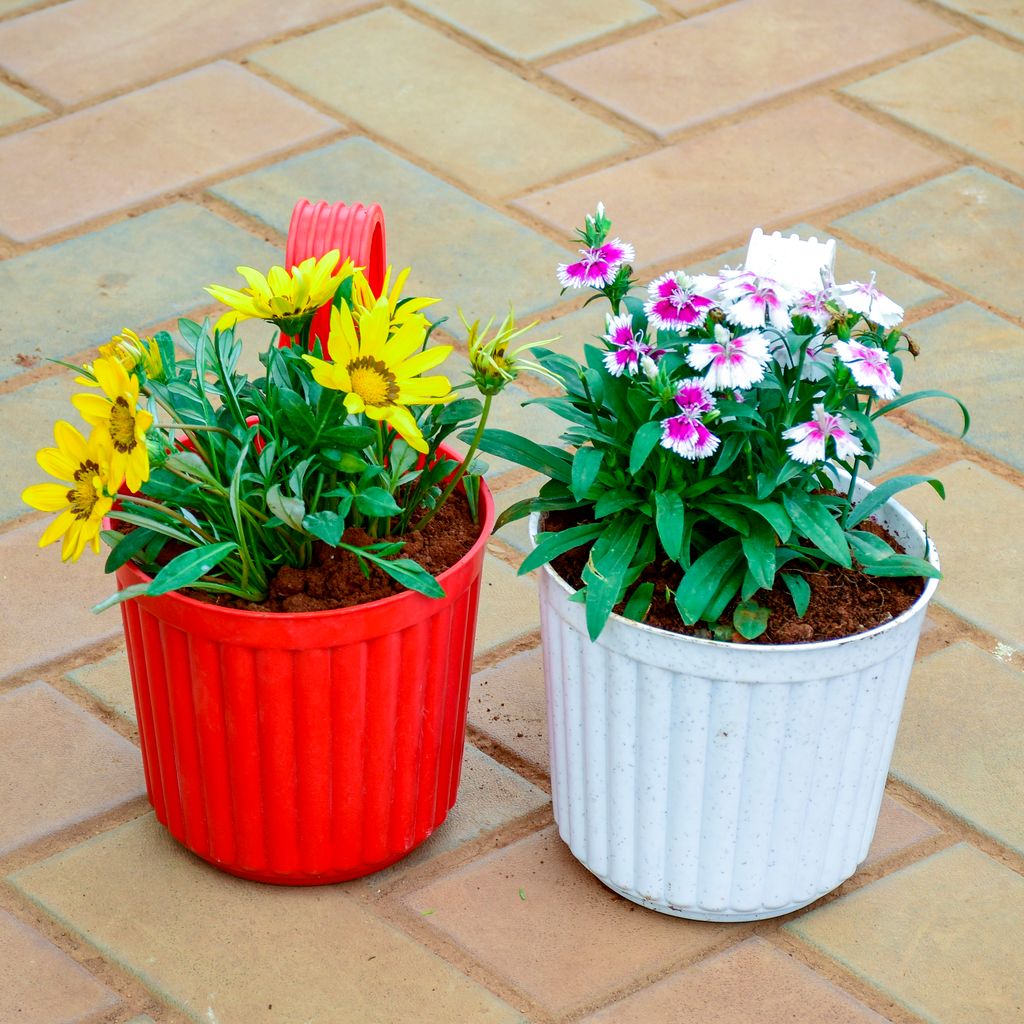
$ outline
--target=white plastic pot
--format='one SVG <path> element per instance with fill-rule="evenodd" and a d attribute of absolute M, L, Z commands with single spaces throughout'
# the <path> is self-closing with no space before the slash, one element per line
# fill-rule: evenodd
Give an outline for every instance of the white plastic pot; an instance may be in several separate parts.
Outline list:
<path fill-rule="evenodd" d="M 867 632 L 839 640 L 794 645 L 733 644 L 687 637 L 613 616 L 595 643 L 587 635 L 584 606 L 569 600 L 573 590 L 547 565 L 539 577 L 554 814 L 562 837 L 576 857 L 605 884 L 629 899 L 666 914 L 707 921 L 747 921 L 783 915 L 809 904 L 849 878 L 865 858 L 873 838 L 907 684 L 927 606 L 938 582 L 931 578 L 916 603 L 896 619 Z M 907 510 L 891 500 L 876 516 L 912 555 L 924 555 L 925 532 Z M 534 538 L 539 524 L 534 514 L 529 527 Z M 858 498 L 872 489 L 860 483 Z"/>

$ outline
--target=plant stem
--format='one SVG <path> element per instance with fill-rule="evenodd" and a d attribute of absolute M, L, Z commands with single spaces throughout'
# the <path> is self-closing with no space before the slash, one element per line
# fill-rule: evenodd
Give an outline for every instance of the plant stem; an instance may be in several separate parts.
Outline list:
<path fill-rule="evenodd" d="M 484 403 L 477 429 L 464 459 L 456 470 L 433 508 L 417 521 L 412 529 L 419 531 L 426 527 L 439 510 L 446 502 L 464 475 L 472 461 L 479 446 L 488 419 L 493 398 L 492 394 L 485 394 Z"/>
<path fill-rule="evenodd" d="M 161 504 L 137 495 L 126 495 L 120 500 L 133 504 L 154 509 L 179 523 L 199 536 L 208 543 L 215 543 L 215 539 L 195 524 L 179 514 Z M 111 514 L 116 518 L 116 512 Z"/>

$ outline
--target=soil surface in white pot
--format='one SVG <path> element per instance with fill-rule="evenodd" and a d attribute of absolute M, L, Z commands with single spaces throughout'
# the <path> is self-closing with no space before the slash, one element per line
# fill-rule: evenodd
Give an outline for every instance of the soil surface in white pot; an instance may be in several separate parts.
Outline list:
<path fill-rule="evenodd" d="M 752 599 L 770 611 L 767 630 L 752 642 L 760 644 L 784 644 L 816 642 L 843 638 L 872 629 L 893 619 L 908 609 L 922 594 L 926 581 L 920 577 L 879 577 L 864 575 L 855 562 L 852 570 L 830 565 L 818 571 L 791 563 L 784 570 L 802 576 L 810 586 L 811 596 L 805 616 L 798 617 L 788 588 L 779 574 L 772 591 L 757 591 Z M 655 587 L 653 600 L 644 623 L 667 631 L 706 638 L 713 638 L 703 623 L 688 626 L 682 621 L 671 596 L 682 579 L 678 564 L 667 559 L 653 563 L 640 575 L 639 582 L 652 582 Z M 574 590 L 583 587 L 582 573 L 587 561 L 587 550 L 578 547 L 552 560 L 552 567 Z M 541 521 L 541 530 L 548 532 L 562 530 L 582 523 L 578 510 L 546 512 Z M 883 539 L 898 553 L 906 554 L 904 547 L 880 524 L 867 520 L 857 526 Z M 726 608 L 720 621 L 731 623 L 738 596 Z M 737 632 L 728 637 L 714 636 L 740 643 L 747 642 Z M 622 615 L 624 602 L 613 610 Z"/>

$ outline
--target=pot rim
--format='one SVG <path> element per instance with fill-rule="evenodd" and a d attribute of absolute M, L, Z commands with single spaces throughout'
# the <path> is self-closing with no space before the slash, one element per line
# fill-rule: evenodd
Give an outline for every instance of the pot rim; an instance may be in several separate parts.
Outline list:
<path fill-rule="evenodd" d="M 451 599 L 446 587 L 445 597 L 433 598 L 408 589 L 397 594 L 363 603 L 325 610 L 301 612 L 260 611 L 220 605 L 187 596 L 175 590 L 146 600 L 155 601 L 169 598 L 182 603 L 185 610 L 191 609 L 202 612 L 205 616 L 223 615 L 227 621 L 262 619 L 282 625 L 293 622 L 312 623 L 329 619 L 336 621 L 339 616 L 364 614 L 368 609 L 397 611 L 417 601 L 430 601 L 430 607 L 439 606 Z M 479 555 L 491 536 L 496 515 L 494 499 L 485 479 L 481 477 L 480 496 L 480 533 L 472 545 L 457 561 L 435 577 L 443 588 L 446 581 L 458 574 Z M 129 560 L 119 568 L 135 578 L 131 581 L 141 583 L 153 579 Z M 457 457 L 453 450 L 442 443 L 438 448 L 448 455 Z M 104 528 L 110 528 L 108 516 Z"/>
<path fill-rule="evenodd" d="M 811 653 L 874 637 L 894 630 L 917 615 L 930 602 L 940 580 L 928 577 L 923 591 L 911 606 L 898 616 L 871 629 L 830 640 L 801 643 L 769 644 L 713 640 L 672 631 L 634 621 L 612 612 L 608 621 L 615 620 L 618 624 L 663 638 L 675 638 L 716 650 L 741 650 L 745 652 L 778 652 L 788 650 Z M 891 498 L 878 511 L 889 509 L 905 518 L 913 533 L 927 549 L 927 560 L 936 568 L 940 567 L 935 545 L 915 516 L 895 499 Z M 566 595 L 577 593 L 552 567 L 549 562 L 540 567 Z M 532 512 L 529 519 L 529 535 L 531 543 L 535 546 L 539 523 L 539 512 Z M 875 485 L 859 479 L 856 488 L 865 494 L 875 489 Z M 877 512 L 867 518 L 871 521 L 877 517 Z M 845 475 L 845 471 L 839 470 L 840 475 Z"/>

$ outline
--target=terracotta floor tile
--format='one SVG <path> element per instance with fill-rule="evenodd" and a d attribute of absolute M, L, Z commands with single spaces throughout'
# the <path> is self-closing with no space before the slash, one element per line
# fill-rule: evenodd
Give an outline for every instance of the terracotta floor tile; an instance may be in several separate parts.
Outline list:
<path fill-rule="evenodd" d="M 476 0 L 411 0 L 416 6 L 508 56 L 520 60 L 532 60 L 655 17 L 658 10 L 642 0 L 562 0 L 554 5 L 543 0 L 520 0 L 514 5 L 498 3 L 481 4 Z"/>
<path fill-rule="evenodd" d="M 783 227 L 815 209 L 850 200 L 876 189 L 893 187 L 904 179 L 943 168 L 943 158 L 827 99 L 819 97 L 802 100 L 647 155 L 528 196 L 516 204 L 565 233 L 567 240 L 600 198 L 619 234 L 635 244 L 640 266 L 716 246 L 725 247 L 749 238 L 751 228 L 759 224 L 767 230 Z M 886 161 L 870 162 L 861 159 L 862 152 L 886 152 Z M 709 154 L 714 154 L 715 176 L 707 175 Z"/>
<path fill-rule="evenodd" d="M 44 549 L 38 548 L 38 539 L 51 517 L 46 516 L 0 535 L 0 606 L 5 612 L 0 618 L 0 678 L 60 657 L 88 644 L 122 635 L 121 616 L 115 608 L 101 615 L 93 615 L 89 609 L 116 589 L 113 579 L 103 574 L 103 559 L 87 551 L 78 563 L 62 563 L 60 555 L 60 541 Z"/>
<path fill-rule="evenodd" d="M 445 329 L 462 337 L 464 333 L 455 309 L 461 308 L 470 319 L 504 314 L 510 302 L 524 323 L 528 315 L 557 302 L 558 284 L 553 269 L 567 258 L 567 251 L 432 175 L 366 139 L 354 137 L 218 185 L 212 191 L 254 217 L 286 233 L 296 197 L 382 205 L 386 222 L 389 261 L 398 267 L 413 266 L 405 293 L 440 297 L 442 302 L 431 308 L 432 315 L 449 317 Z"/>
<path fill-rule="evenodd" d="M 1024 990 L 1024 878 L 964 843 L 918 862 L 791 922 L 785 928 L 825 953 L 923 1019 L 936 1024 L 1007 1024 L 1020 1018 Z"/>
<path fill-rule="evenodd" d="M 539 629 L 539 608 L 535 582 L 530 576 L 519 577 L 514 569 L 498 558 L 488 555 L 485 564 L 477 626 L 475 656 L 479 657 L 496 647 Z"/>
<path fill-rule="evenodd" d="M 252 59 L 273 74 L 452 175 L 490 195 L 506 195 L 624 151 L 630 143 L 621 132 L 449 38 L 396 11 L 385 8 L 255 53 Z M 388 60 L 365 60 L 367 52 L 387 52 Z M 472 104 L 454 98 L 472 96 Z"/>
<path fill-rule="evenodd" d="M 549 801 L 546 793 L 472 745 L 467 743 L 457 801 L 443 824 L 422 844 L 393 866 L 366 878 L 366 884 L 374 888 L 393 877 L 515 820 L 544 806 Z"/>
<path fill-rule="evenodd" d="M 41 682 L 0 694 L 0 854 L 111 809 L 144 793 L 144 781 L 139 750 L 51 687 Z"/>
<path fill-rule="evenodd" d="M 907 49 L 950 36 L 954 30 L 947 22 L 904 0 L 861 0 L 855 5 L 843 0 L 741 0 L 675 24 L 605 47 L 547 68 L 547 74 L 662 136 L 831 77 Z"/>
<path fill-rule="evenodd" d="M 29 241 L 133 205 L 201 179 L 334 131 L 337 123 L 236 65 L 218 62 L 0 140 L 0 177 L 8 183 L 0 195 L 0 232 L 18 241 Z M 159 129 L 139 134 L 139 124 L 159 125 Z M 70 189 L 68 154 L 75 153 Z"/>
<path fill-rule="evenodd" d="M 1020 771 L 1024 750 L 1019 724 L 1024 718 L 1024 674 L 965 641 L 922 660 L 914 669 L 893 760 L 893 774 L 948 809 L 957 816 L 1024 855 L 1024 777 Z"/>
<path fill-rule="evenodd" d="M 962 304 L 915 323 L 909 331 L 922 347 L 922 356 L 907 367 L 907 389 L 939 389 L 951 392 L 965 402 L 971 414 L 971 426 L 966 441 L 1024 472 L 1024 448 L 1015 415 L 1024 400 L 1024 329 L 972 304 Z M 948 400 L 930 399 L 911 405 L 908 411 L 958 437 L 963 427 L 961 412 Z"/>
<path fill-rule="evenodd" d="M 142 332 L 145 327 L 187 312 L 208 301 L 203 285 L 228 282 L 237 264 L 266 268 L 284 256 L 275 247 L 204 209 L 185 203 L 173 204 L 94 232 L 0 262 L 0 305 L 7 309 L 17 308 L 27 296 L 34 300 L 33 316 L 0 318 L 0 378 L 6 378 L 49 357 L 63 358 L 107 341 L 126 326 Z M 30 414 L 34 420 L 52 421 L 59 413 L 57 405 L 44 406 L 60 388 L 59 384 L 42 386 L 0 399 L 0 416 L 7 422 L 30 422 L 20 417 Z M 41 434 L 23 437 L 31 451 L 53 441 L 48 427 Z M 8 485 L 20 492 L 20 483 L 15 477 Z M 27 404 L 41 403 L 30 412 Z"/>
<path fill-rule="evenodd" d="M 939 834 L 940 830 L 923 818 L 888 795 L 883 798 L 880 815 L 873 840 L 867 856 L 860 869 L 865 869 L 919 842 Z"/>
<path fill-rule="evenodd" d="M 1024 56 L 987 39 L 971 37 L 848 87 L 845 91 L 897 119 L 1017 173 L 1024 173 L 1024 146 L 1019 142 L 1024 135 L 1024 91 L 1018 85 L 1024 81 Z M 947 87 L 951 80 L 961 84 L 953 91 Z"/>
<path fill-rule="evenodd" d="M 117 995 L 46 939 L 5 912 L 0 910 L 0 1020 L 19 1024 L 80 1024 L 97 1019 L 98 1014 L 112 1010 L 120 1001 Z"/>
<path fill-rule="evenodd" d="M 936 0 L 940 4 L 957 13 L 963 14 L 974 20 L 1003 32 L 1019 40 L 1024 41 L 1024 10 L 1018 0 L 962 0 Z"/>
<path fill-rule="evenodd" d="M 816 1024 L 886 1024 L 885 1019 L 795 959 L 759 938 L 753 938 L 646 988 L 624 1000 L 584 1018 L 585 1024 L 651 1024 L 657 1020 L 677 1024 L 794 1024 L 799 1021 Z"/>
<path fill-rule="evenodd" d="M 1024 521 L 1024 490 L 969 462 L 962 460 L 935 473 L 945 486 L 947 500 L 942 502 L 931 488 L 923 485 L 901 493 L 898 498 L 927 528 L 936 545 L 944 574 L 934 600 L 1007 642 L 1024 648 L 1024 604 L 1020 599 L 1020 580 L 1024 574 L 1024 550 L 1018 525 Z"/>
<path fill-rule="evenodd" d="M 271 1020 L 276 1024 L 347 1020 L 376 1024 L 410 1020 L 431 1024 L 467 1021 L 506 1024 L 523 1020 L 510 1007 L 353 900 L 342 886 L 278 887 L 243 881 L 218 871 L 181 848 L 150 814 L 13 875 L 14 885 L 104 951 L 105 956 L 135 974 L 145 985 L 199 1024 L 248 1024 Z"/>
<path fill-rule="evenodd" d="M 172 6 L 128 0 L 71 0 L 0 24 L 0 66 L 47 95 L 69 105 L 149 81 L 276 35 L 344 14 L 359 4 L 359 0 L 298 0 L 285 4 L 267 0 L 219 0 L 215 5 L 198 0 L 177 0 Z"/>
<path fill-rule="evenodd" d="M 18 121 L 48 112 L 46 108 L 24 96 L 15 90 L 0 83 L 0 127 L 6 127 Z"/>
<path fill-rule="evenodd" d="M 967 167 L 931 181 L 836 221 L 836 226 L 894 256 L 925 273 L 940 279 L 1016 316 L 1024 316 L 1024 290 L 1006 284 L 1024 275 L 1024 190 L 976 168 Z"/>
<path fill-rule="evenodd" d="M 539 648 L 513 656 L 491 668 L 482 670 L 473 677 L 469 706 L 469 721 L 473 726 L 533 764 L 546 771 L 548 767 L 548 749 L 546 719 L 546 703 L 541 652 Z"/>
<path fill-rule="evenodd" d="M 487 966 L 554 1014 L 567 1013 L 582 1001 L 597 998 L 639 976 L 706 949 L 727 934 L 728 926 L 684 921 L 645 910 L 608 890 L 573 858 L 553 827 L 497 852 L 413 894 L 408 901 L 417 912 L 432 911 L 425 919 Z"/>
<path fill-rule="evenodd" d="M 66 677 L 106 707 L 133 724 L 137 723 L 127 652 L 123 649 L 97 662 L 84 665 L 68 673 Z"/>

